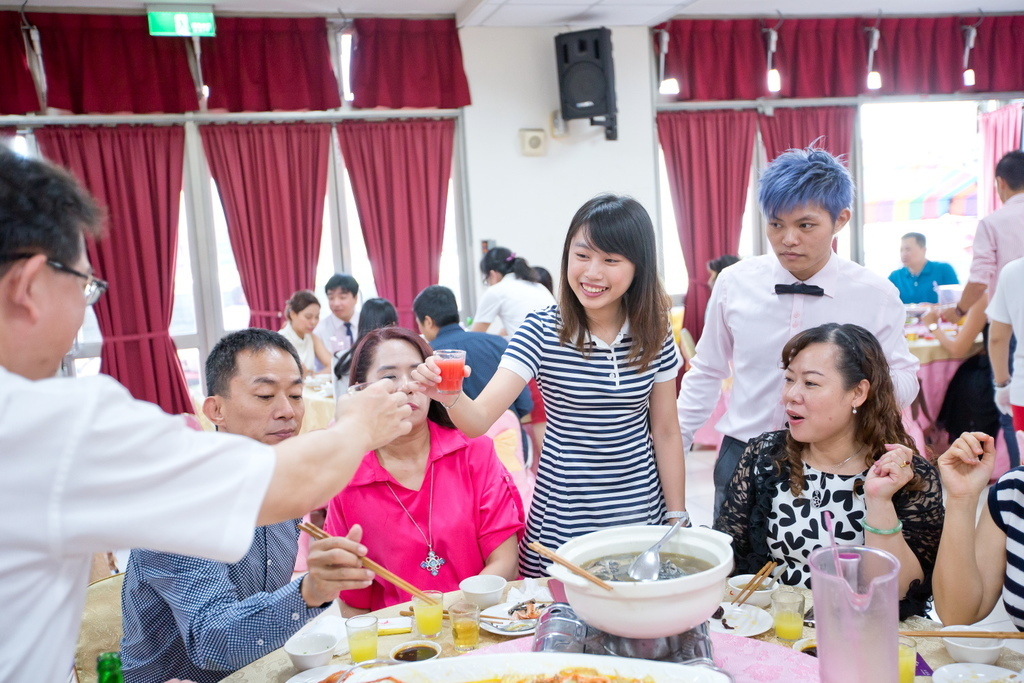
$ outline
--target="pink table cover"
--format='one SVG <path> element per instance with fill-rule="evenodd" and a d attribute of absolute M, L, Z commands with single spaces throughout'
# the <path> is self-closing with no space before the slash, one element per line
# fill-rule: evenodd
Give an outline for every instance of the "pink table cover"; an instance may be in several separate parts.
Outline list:
<path fill-rule="evenodd" d="M 716 665 L 733 676 L 737 683 L 815 683 L 819 680 L 817 659 L 788 648 L 754 639 L 717 633 L 711 633 Z M 523 637 L 481 648 L 466 655 L 530 652 L 533 638 Z"/>

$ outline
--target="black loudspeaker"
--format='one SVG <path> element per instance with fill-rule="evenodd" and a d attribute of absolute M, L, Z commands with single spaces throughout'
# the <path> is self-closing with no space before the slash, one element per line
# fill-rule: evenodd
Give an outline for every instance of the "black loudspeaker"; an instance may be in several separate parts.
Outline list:
<path fill-rule="evenodd" d="M 556 35 L 555 42 L 562 119 L 590 118 L 593 125 L 603 125 L 606 130 L 606 139 L 617 140 L 616 120 L 616 107 L 611 38 L 611 30 L 602 28 Z"/>

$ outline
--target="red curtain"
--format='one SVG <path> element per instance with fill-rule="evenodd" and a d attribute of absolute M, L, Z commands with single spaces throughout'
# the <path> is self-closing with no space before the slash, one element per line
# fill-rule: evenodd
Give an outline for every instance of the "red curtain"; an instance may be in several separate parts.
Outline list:
<path fill-rule="evenodd" d="M 689 277 L 685 303 L 684 325 L 695 339 L 699 339 L 710 294 L 706 273 L 706 262 L 724 254 L 733 254 L 737 252 L 756 133 L 756 114 L 752 111 L 663 112 L 657 115 L 658 137 L 664 153 L 680 240 Z"/>
<path fill-rule="evenodd" d="M 979 207 L 979 216 L 986 216 L 1000 206 L 995 186 L 995 165 L 1008 152 L 1022 148 L 1022 104 L 1013 102 L 992 112 L 979 114 L 979 127 L 983 138 L 982 174 L 979 192 L 981 203 Z"/>
<path fill-rule="evenodd" d="M 217 17 L 217 37 L 202 41 L 202 59 L 204 78 L 210 89 L 209 108 L 233 111 L 324 110 L 341 107 L 337 81 L 332 71 L 325 18 L 261 18 Z"/>
<path fill-rule="evenodd" d="M 979 92 L 1007 92 L 1024 90 L 1024 61 L 1020 57 L 1020 48 L 1021 36 L 1024 36 L 1024 14 L 1013 16 L 986 16 L 977 27 L 977 35 L 976 44 L 970 58 L 970 66 L 974 69 L 976 77 L 975 87 L 968 90 Z M 964 23 L 977 24 L 979 17 L 964 18 Z"/>
<path fill-rule="evenodd" d="M 978 39 L 971 58 L 977 81 L 975 88 L 965 88 L 962 81 L 963 25 L 976 22 L 977 17 L 846 18 L 836 19 L 785 19 L 780 27 L 774 66 L 780 70 L 782 91 L 773 95 L 766 92 L 767 44 L 762 28 L 775 26 L 775 20 L 674 20 L 662 26 L 670 35 L 666 65 L 666 77 L 679 80 L 678 101 L 752 99 L 763 96 L 808 98 L 850 96 L 861 94 L 945 94 L 966 91 L 1010 92 L 1024 90 L 1024 60 L 1013 58 L 1019 51 L 1019 37 L 1024 34 L 1024 15 L 986 16 L 978 29 Z M 880 90 L 866 89 L 868 36 L 864 29 L 878 25 L 881 37 L 874 63 L 883 80 Z"/>
<path fill-rule="evenodd" d="M 146 16 L 137 16 L 34 13 L 28 18 L 39 28 L 48 87 L 48 105 L 76 113 L 179 113 L 198 109 L 198 101 L 188 65 L 185 41 L 181 39 L 149 36 Z"/>
<path fill-rule="evenodd" d="M 0 74 L 3 74 L 3 84 L 0 88 L 0 115 L 20 115 L 30 112 L 38 111 L 40 107 L 31 73 L 29 69 L 20 27 L 20 15 L 16 12 L 6 11 L 0 13 Z"/>
<path fill-rule="evenodd" d="M 354 121 L 337 124 L 340 144 L 352 185 L 358 213 L 378 293 L 395 304 L 401 325 L 415 329 L 415 318 L 412 311 L 413 298 L 425 287 L 438 282 L 455 125 L 453 119 L 375 122 Z"/>
<path fill-rule="evenodd" d="M 356 34 L 351 65 L 351 79 L 355 108 L 456 108 L 471 104 L 468 82 L 463 67 L 461 47 L 454 19 L 426 20 L 386 19 L 368 18 L 353 21 Z"/>
<path fill-rule="evenodd" d="M 105 240 L 88 242 L 89 259 L 99 276 L 111 282 L 109 291 L 94 306 L 103 338 L 100 370 L 121 382 L 137 398 L 155 403 L 170 414 L 194 412 L 176 349 L 168 331 L 172 312 L 179 207 L 183 172 L 184 136 L 182 127 L 115 126 L 98 128 L 53 126 L 37 129 L 35 135 L 45 156 L 63 165 L 78 177 L 108 212 L 109 231 Z"/>
<path fill-rule="evenodd" d="M 282 327 L 281 311 L 288 298 L 299 289 L 312 289 L 319 252 L 330 148 L 330 124 L 287 124 L 251 125 L 204 125 L 200 129 L 212 176 L 217 184 L 225 214 L 232 248 L 250 311 L 250 326 L 277 330 Z"/>
<path fill-rule="evenodd" d="M 821 136 L 816 146 L 824 149 L 834 155 L 844 155 L 848 158 L 852 150 L 852 145 L 856 107 L 837 107 L 776 108 L 772 115 L 758 114 L 758 123 L 769 162 L 790 148 L 805 148 Z"/>
<path fill-rule="evenodd" d="M 672 21 L 663 27 L 669 32 L 670 40 L 665 61 L 665 77 L 677 79 L 681 91 L 676 97 L 679 101 L 753 99 L 767 95 L 766 82 L 766 52 L 760 21 L 751 19 L 736 20 L 690 20 Z"/>

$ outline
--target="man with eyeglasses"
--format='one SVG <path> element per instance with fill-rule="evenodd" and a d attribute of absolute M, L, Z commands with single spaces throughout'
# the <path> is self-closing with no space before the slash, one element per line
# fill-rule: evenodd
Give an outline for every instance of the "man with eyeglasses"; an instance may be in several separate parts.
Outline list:
<path fill-rule="evenodd" d="M 237 561 L 248 549 L 254 527 L 293 519 L 323 505 L 346 484 L 366 453 L 408 431 L 406 397 L 385 380 L 356 396 L 340 399 L 335 426 L 268 445 L 237 435 L 193 432 L 183 421 L 131 396 L 110 377 L 54 378 L 83 321 L 86 306 L 97 300 L 107 285 L 93 276 L 83 238 L 101 236 L 99 213 L 91 197 L 67 173 L 47 163 L 18 156 L 0 144 L 0 606 L 0 680 L 55 681 L 66 679 L 73 657 L 92 553 L 118 548 L 139 547 L 208 557 L 225 562 Z"/>

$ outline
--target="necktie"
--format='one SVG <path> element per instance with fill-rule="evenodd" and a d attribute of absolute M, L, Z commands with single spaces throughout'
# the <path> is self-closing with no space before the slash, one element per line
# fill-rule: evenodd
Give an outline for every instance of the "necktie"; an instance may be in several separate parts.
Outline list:
<path fill-rule="evenodd" d="M 353 338 L 351 322 L 344 322 L 344 324 L 350 347 L 353 344 L 354 340 Z"/>
<path fill-rule="evenodd" d="M 789 285 L 775 284 L 775 290 L 776 294 L 799 294 L 811 296 L 824 296 L 824 291 L 821 287 L 801 282 Z"/>

